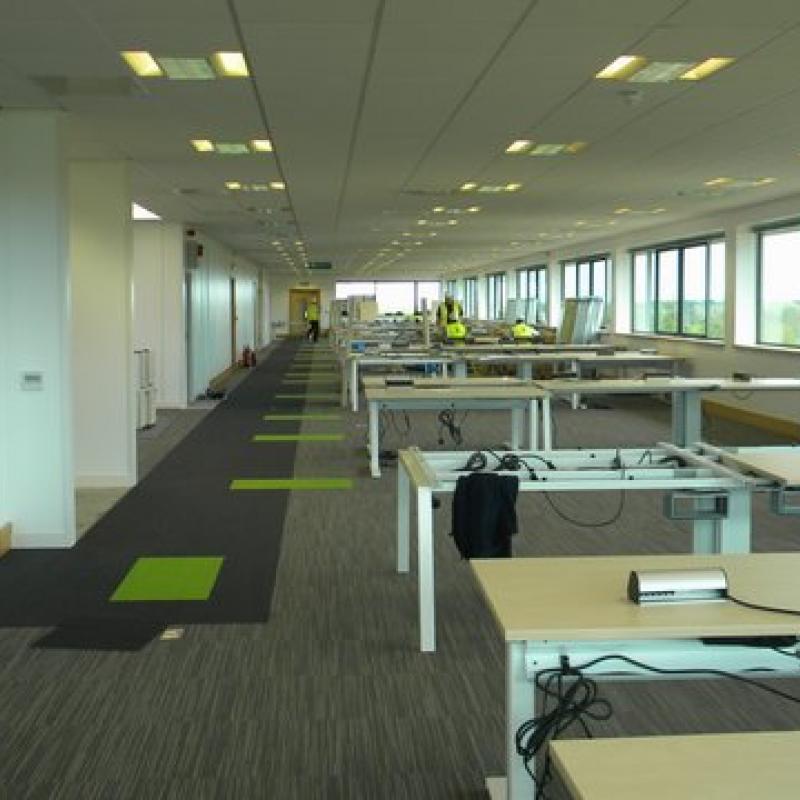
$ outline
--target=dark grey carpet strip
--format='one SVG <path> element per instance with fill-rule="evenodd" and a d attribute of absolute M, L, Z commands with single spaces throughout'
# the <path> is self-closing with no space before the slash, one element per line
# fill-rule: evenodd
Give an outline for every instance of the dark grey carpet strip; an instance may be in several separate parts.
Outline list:
<path fill-rule="evenodd" d="M 293 475 L 296 442 L 280 442 L 266 451 L 252 443 L 252 435 L 263 427 L 264 402 L 280 390 L 283 375 L 292 361 L 296 347 L 292 342 L 279 346 L 161 462 L 69 551 L 15 551 L 0 561 L 0 625 L 56 625 L 65 619 L 127 619 L 133 615 L 144 622 L 223 623 L 264 621 L 268 616 L 280 550 L 288 492 L 232 493 L 228 489 L 232 477 L 280 478 Z M 225 559 L 209 601 L 108 603 L 109 597 L 139 556 L 221 556 Z"/>

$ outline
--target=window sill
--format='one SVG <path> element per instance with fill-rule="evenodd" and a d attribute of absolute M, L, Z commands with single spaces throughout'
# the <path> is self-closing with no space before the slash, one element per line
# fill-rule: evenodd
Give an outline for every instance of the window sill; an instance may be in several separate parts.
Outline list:
<path fill-rule="evenodd" d="M 608 335 L 621 336 L 642 339 L 651 339 L 661 341 L 665 341 L 680 342 L 680 343 L 724 348 L 725 344 L 724 341 L 712 339 L 697 338 L 685 336 L 674 336 L 658 334 L 638 333 L 614 333 Z"/>
<path fill-rule="evenodd" d="M 800 356 L 800 346 L 791 347 L 778 345 L 756 344 L 751 345 L 739 344 L 735 344 L 733 348 L 740 350 L 747 350 L 759 352 L 770 352 L 781 353 L 789 355 Z"/>

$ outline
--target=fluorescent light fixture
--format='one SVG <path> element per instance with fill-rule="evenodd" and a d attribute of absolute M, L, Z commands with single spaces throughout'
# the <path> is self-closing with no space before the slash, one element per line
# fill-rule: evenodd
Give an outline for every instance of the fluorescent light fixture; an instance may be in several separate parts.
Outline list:
<path fill-rule="evenodd" d="M 625 80 L 638 71 L 647 64 L 647 59 L 641 56 L 629 55 L 624 55 L 617 58 L 595 75 L 596 79 L 621 80 Z"/>
<path fill-rule="evenodd" d="M 501 185 L 482 185 L 476 190 L 480 193 L 499 193 L 503 192 L 507 190 L 505 186 Z"/>
<path fill-rule="evenodd" d="M 122 57 L 138 77 L 159 77 L 163 76 L 163 72 L 160 66 L 149 52 L 145 51 L 124 51 L 120 53 Z"/>
<path fill-rule="evenodd" d="M 233 191 L 237 191 L 242 189 L 242 184 L 238 181 L 227 181 L 225 184 L 226 189 Z"/>
<path fill-rule="evenodd" d="M 522 187 L 522 183 L 509 183 L 504 186 L 505 191 L 509 192 L 513 192 L 517 191 Z"/>
<path fill-rule="evenodd" d="M 450 226 L 453 226 L 458 224 L 458 220 L 454 219 L 450 219 L 452 220 L 448 220 L 447 224 Z"/>
<path fill-rule="evenodd" d="M 505 150 L 506 153 L 513 154 L 523 153 L 530 149 L 533 143 L 529 140 L 520 139 L 512 142 Z"/>
<path fill-rule="evenodd" d="M 136 203 L 132 203 L 131 210 L 131 219 L 139 221 L 145 220 L 152 221 L 156 221 L 161 220 L 161 217 L 148 209 Z"/>
<path fill-rule="evenodd" d="M 158 62 L 161 67 L 168 78 L 172 80 L 214 80 L 216 76 L 208 61 L 204 58 L 189 58 L 159 57 Z"/>
<path fill-rule="evenodd" d="M 215 148 L 214 144 L 211 140 L 203 139 L 192 139 L 191 143 L 195 150 L 199 152 L 213 152 Z"/>
<path fill-rule="evenodd" d="M 273 190 L 281 191 L 286 189 L 284 181 L 271 181 L 268 186 Z"/>
<path fill-rule="evenodd" d="M 731 64 L 735 59 L 728 57 L 711 57 L 697 64 L 683 73 L 680 77 L 681 80 L 697 81 L 701 80 Z"/>
<path fill-rule="evenodd" d="M 722 186 L 732 183 L 733 179 L 729 177 L 716 177 L 718 178 L 711 179 L 704 182 L 704 185 L 709 187 Z"/>
<path fill-rule="evenodd" d="M 468 213 L 477 213 L 481 211 L 481 207 L 479 206 L 471 206 L 466 209 Z"/>
<path fill-rule="evenodd" d="M 250 151 L 247 145 L 242 143 L 229 143 L 217 142 L 215 145 L 216 152 L 222 155 L 239 155 L 248 154 Z"/>
<path fill-rule="evenodd" d="M 755 180 L 753 184 L 755 186 L 759 186 L 768 185 L 773 183 L 777 180 L 773 177 L 766 177 Z"/>
<path fill-rule="evenodd" d="M 250 145 L 251 149 L 255 152 L 272 152 L 273 148 L 271 140 L 267 139 L 255 139 L 250 141 Z"/>
<path fill-rule="evenodd" d="M 690 62 L 652 62 L 636 72 L 627 79 L 631 82 L 640 83 L 667 83 L 676 80 L 684 75 L 692 65 Z"/>
<path fill-rule="evenodd" d="M 244 55 L 240 52 L 217 52 L 212 55 L 211 60 L 216 71 L 220 77 L 249 77 L 249 72 Z"/>
<path fill-rule="evenodd" d="M 416 223 L 418 225 L 423 226 L 428 224 L 428 220 L 426 219 L 418 219 Z"/>
<path fill-rule="evenodd" d="M 563 144 L 539 144 L 530 151 L 530 156 L 552 156 L 562 154 L 566 149 L 567 145 Z"/>
<path fill-rule="evenodd" d="M 566 145 L 565 151 L 570 154 L 575 154 L 580 152 L 585 149 L 588 145 L 588 143 L 584 141 L 576 141 Z"/>
<path fill-rule="evenodd" d="M 432 209 L 433 213 L 442 213 L 445 211 L 445 207 L 441 206 L 437 206 Z"/>
<path fill-rule="evenodd" d="M 632 210 L 631 208 L 627 207 L 620 207 L 616 209 L 615 209 L 613 213 L 617 215 L 623 215 L 631 212 Z"/>
<path fill-rule="evenodd" d="M 474 182 L 467 182 L 461 185 L 460 190 L 466 192 L 475 190 L 478 186 L 478 184 Z"/>
<path fill-rule="evenodd" d="M 254 183 L 249 186 L 251 191 L 256 192 L 265 192 L 269 191 L 269 185 L 262 183 Z"/>

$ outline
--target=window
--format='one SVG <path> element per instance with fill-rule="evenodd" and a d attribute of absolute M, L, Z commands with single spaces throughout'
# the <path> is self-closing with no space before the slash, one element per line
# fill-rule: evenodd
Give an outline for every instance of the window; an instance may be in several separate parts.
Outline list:
<path fill-rule="evenodd" d="M 423 298 L 427 300 L 429 309 L 435 311 L 440 295 L 440 281 L 336 281 L 336 298 L 341 299 L 353 296 L 375 297 L 380 314 L 402 314 L 409 315 L 421 309 L 421 302 Z"/>
<path fill-rule="evenodd" d="M 487 276 L 487 319 L 503 319 L 505 311 L 505 291 L 506 274 L 502 273 L 494 273 Z"/>
<path fill-rule="evenodd" d="M 547 269 L 545 265 L 517 270 L 517 297 L 528 301 L 526 319 L 529 323 L 544 323 L 547 319 Z"/>
<path fill-rule="evenodd" d="M 797 262 L 800 255 L 800 225 L 795 227 L 761 231 L 758 235 L 758 289 L 759 293 L 758 312 L 758 343 L 800 347 L 800 282 L 797 278 Z"/>
<path fill-rule="evenodd" d="M 373 297 L 375 294 L 375 282 L 363 281 L 337 281 L 335 293 L 336 299 L 345 299 L 351 296 L 360 296 Z"/>
<path fill-rule="evenodd" d="M 607 323 L 610 312 L 610 259 L 608 255 L 584 256 L 573 261 L 562 262 L 562 295 L 564 299 L 574 297 L 600 297 L 604 303 L 604 309 L 603 320 Z"/>
<path fill-rule="evenodd" d="M 724 335 L 725 245 L 721 238 L 683 243 L 668 244 L 635 251 L 633 255 L 633 331 L 701 338 L 721 339 Z"/>
<path fill-rule="evenodd" d="M 477 278 L 473 277 L 471 278 L 466 278 L 464 282 L 463 309 L 464 315 L 475 319 L 478 315 L 477 294 Z"/>
<path fill-rule="evenodd" d="M 427 308 L 434 314 L 440 301 L 440 293 L 441 285 L 439 281 L 418 281 L 415 285 L 416 290 L 415 307 L 417 311 L 421 312 L 423 298 L 427 303 Z"/>

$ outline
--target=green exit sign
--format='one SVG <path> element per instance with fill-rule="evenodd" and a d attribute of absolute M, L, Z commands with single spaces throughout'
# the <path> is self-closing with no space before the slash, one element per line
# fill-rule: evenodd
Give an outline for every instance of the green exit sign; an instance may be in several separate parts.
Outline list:
<path fill-rule="evenodd" d="M 327 270 L 332 269 L 332 262 L 328 261 L 310 261 L 308 265 L 308 269 L 323 270 Z"/>

